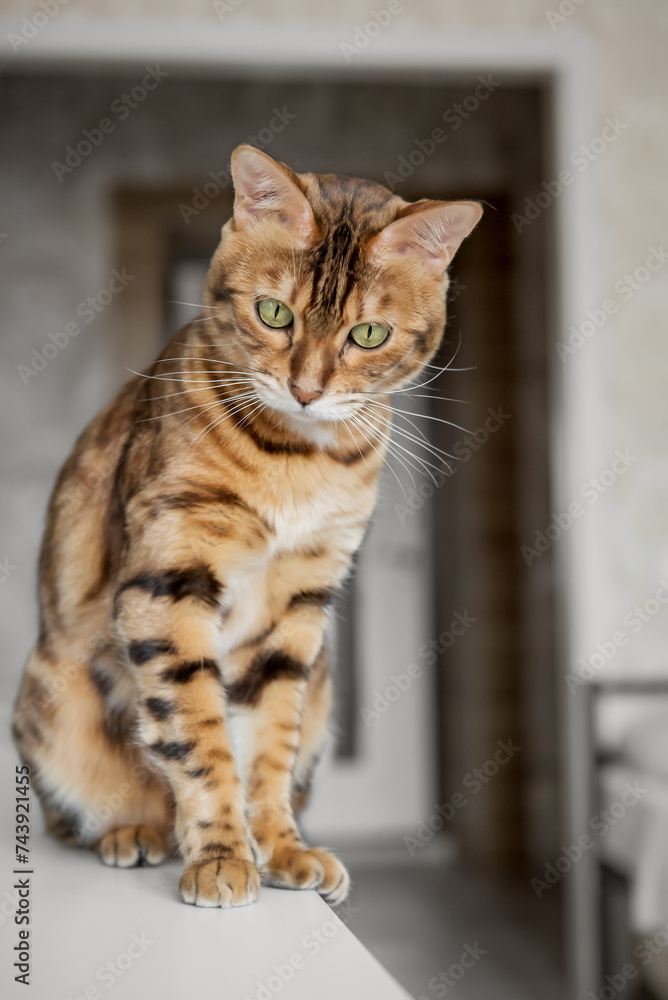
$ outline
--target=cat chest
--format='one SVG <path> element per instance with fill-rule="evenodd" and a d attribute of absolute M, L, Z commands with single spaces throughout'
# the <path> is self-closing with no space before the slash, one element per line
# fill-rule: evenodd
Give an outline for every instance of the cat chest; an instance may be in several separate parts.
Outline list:
<path fill-rule="evenodd" d="M 273 511 L 272 529 L 263 548 L 249 553 L 248 563 L 241 559 L 233 569 L 223 564 L 220 568 L 220 578 L 225 581 L 223 598 L 224 618 L 221 638 L 224 648 L 220 652 L 228 652 L 254 639 L 284 615 L 294 597 L 303 591 L 326 590 L 335 586 L 344 574 L 353 553 L 362 541 L 363 525 L 351 522 L 349 516 L 303 508 L 291 511 Z"/>

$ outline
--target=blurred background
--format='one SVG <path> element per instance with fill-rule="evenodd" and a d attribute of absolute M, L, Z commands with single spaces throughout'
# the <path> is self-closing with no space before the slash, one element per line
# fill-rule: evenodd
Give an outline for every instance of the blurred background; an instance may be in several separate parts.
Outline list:
<path fill-rule="evenodd" d="M 448 324 L 432 382 L 398 399 L 425 438 L 454 457 L 449 466 L 421 468 L 419 443 L 384 475 L 377 513 L 333 622 L 339 663 L 336 725 L 304 824 L 308 837 L 338 847 L 354 878 L 349 927 L 415 997 L 546 998 L 668 995 L 668 575 L 666 413 L 668 262 L 666 220 L 668 7 L 659 0 L 610 0 L 413 2 L 363 6 L 349 2 L 198 1 L 73 0 L 53 13 L 19 2 L 4 10 L 0 88 L 0 313 L 2 317 L 0 572 L 4 659 L 0 693 L 5 720 L 36 628 L 35 567 L 50 487 L 77 434 L 129 375 L 144 368 L 180 326 L 197 315 L 205 269 L 233 204 L 228 158 L 236 144 L 247 140 L 299 171 L 336 172 L 377 179 L 406 198 L 482 199 L 486 215 L 451 267 Z"/>

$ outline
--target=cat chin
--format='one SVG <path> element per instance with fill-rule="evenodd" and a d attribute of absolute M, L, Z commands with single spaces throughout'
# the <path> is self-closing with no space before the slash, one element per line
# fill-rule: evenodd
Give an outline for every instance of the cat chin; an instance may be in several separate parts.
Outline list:
<path fill-rule="evenodd" d="M 337 445 L 336 424 L 329 422 L 324 422 L 323 418 L 319 419 L 298 414 L 289 414 L 284 424 L 305 439 L 321 447 Z"/>
<path fill-rule="evenodd" d="M 265 402 L 273 420 L 284 429 L 287 429 L 320 447 L 336 446 L 338 442 L 337 434 L 339 426 L 343 427 L 345 419 L 353 415 L 348 409 L 348 405 L 340 405 L 330 399 L 319 401 L 306 408 L 292 409 L 293 400 L 278 400 L 274 398 Z"/>

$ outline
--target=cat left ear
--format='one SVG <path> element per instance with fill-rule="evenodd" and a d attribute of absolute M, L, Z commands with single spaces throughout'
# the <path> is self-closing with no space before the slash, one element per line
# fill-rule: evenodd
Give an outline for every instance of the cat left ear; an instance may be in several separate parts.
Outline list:
<path fill-rule="evenodd" d="M 234 217 L 236 223 L 243 228 L 252 221 L 270 217 L 287 228 L 295 230 L 302 239 L 308 240 L 315 235 L 317 228 L 311 208 L 305 196 L 285 167 L 250 145 L 241 145 L 233 151 L 231 161 L 232 175 L 235 192 Z"/>
<path fill-rule="evenodd" d="M 438 275 L 444 272 L 464 238 L 469 235 L 482 216 L 482 208 L 479 203 L 466 201 L 450 202 L 427 201 L 415 203 L 407 208 L 401 217 L 383 229 L 368 245 L 368 252 L 378 259 L 417 259 Z"/>

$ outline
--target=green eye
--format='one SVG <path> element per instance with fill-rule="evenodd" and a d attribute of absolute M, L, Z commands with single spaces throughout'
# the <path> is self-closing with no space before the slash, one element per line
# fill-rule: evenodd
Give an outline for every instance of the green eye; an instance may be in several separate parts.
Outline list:
<path fill-rule="evenodd" d="M 274 299 L 263 299 L 258 304 L 258 312 L 263 322 L 268 326 L 274 328 L 284 328 L 290 325 L 293 320 L 293 315 L 290 309 L 284 304 L 278 300 Z"/>
<path fill-rule="evenodd" d="M 359 346 L 363 348 L 374 348 L 382 344 L 388 338 L 390 331 L 386 326 L 376 323 L 366 323 L 357 325 L 351 329 L 349 336 Z"/>

